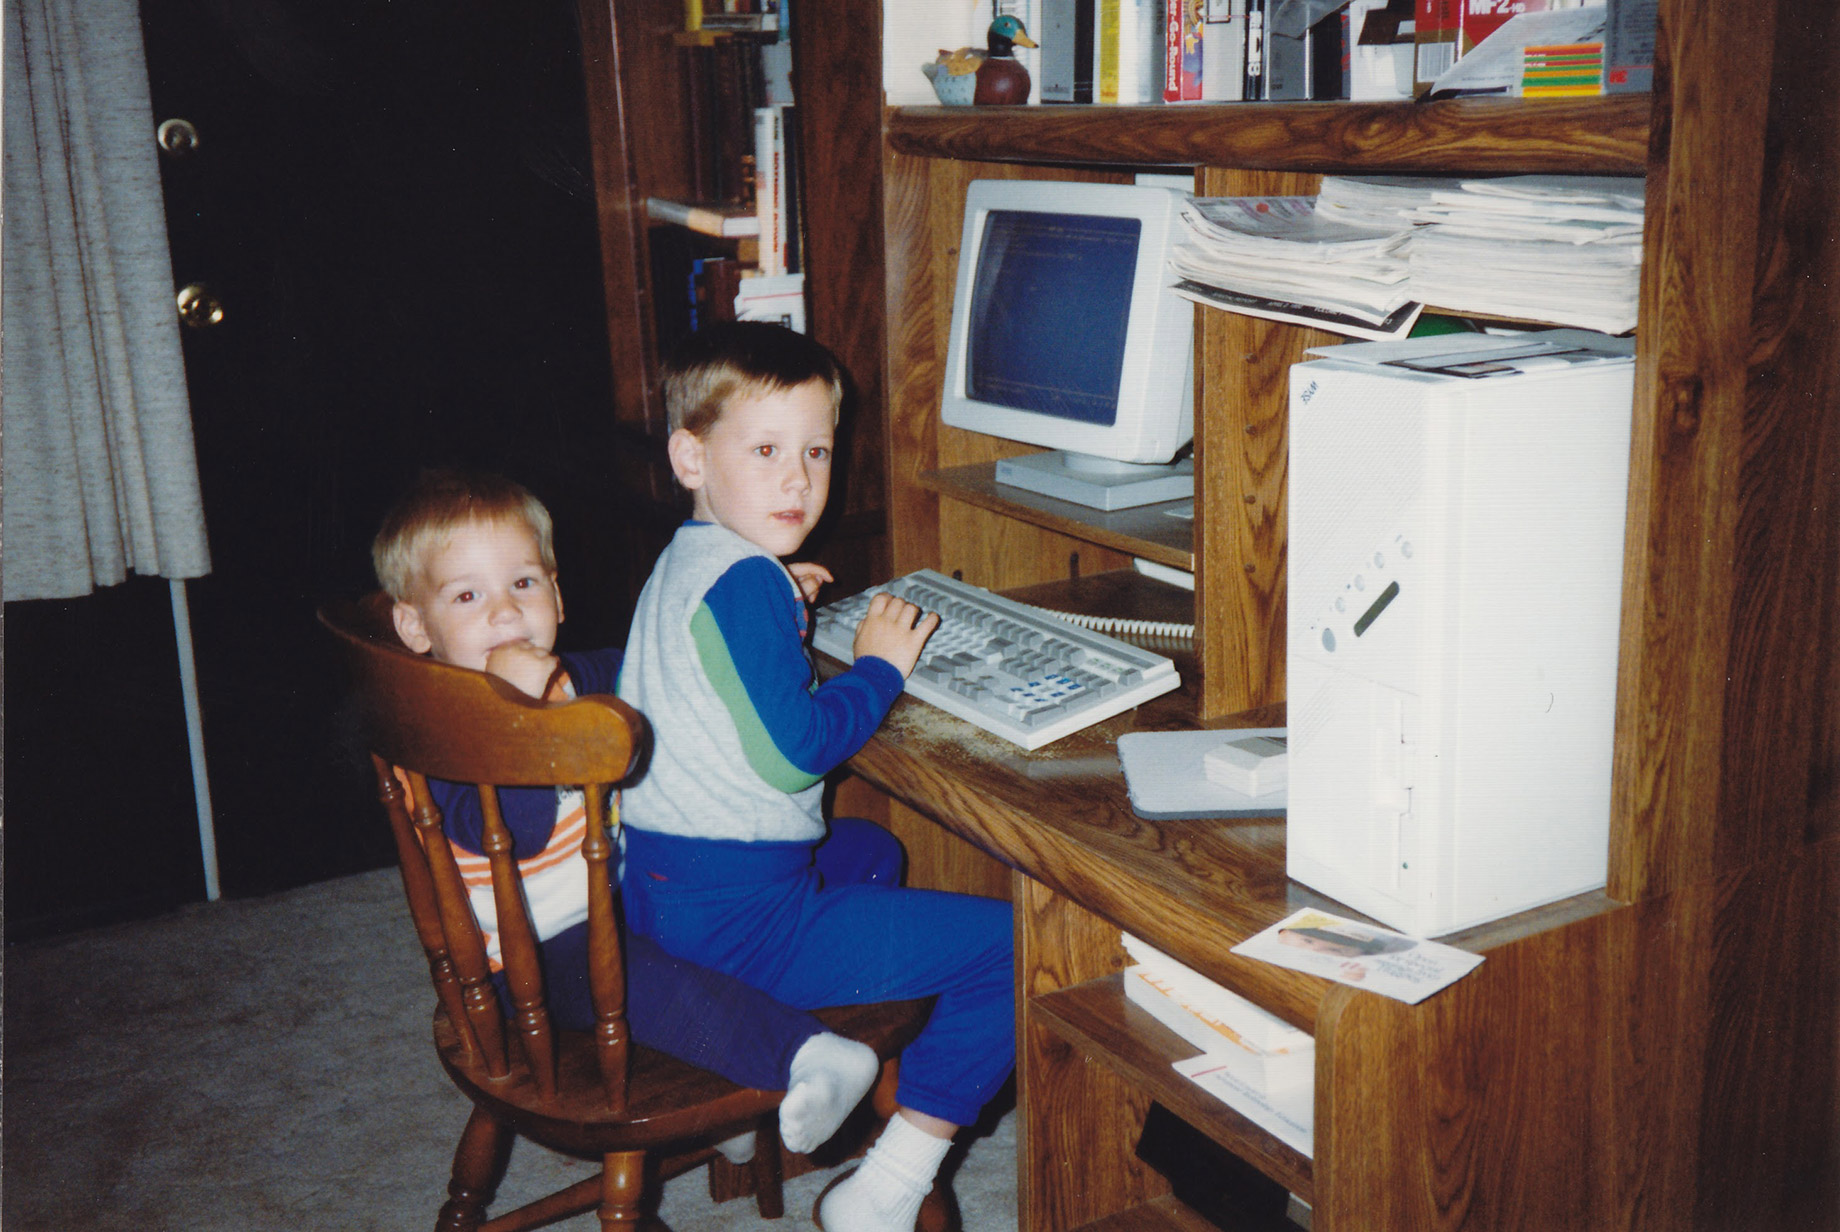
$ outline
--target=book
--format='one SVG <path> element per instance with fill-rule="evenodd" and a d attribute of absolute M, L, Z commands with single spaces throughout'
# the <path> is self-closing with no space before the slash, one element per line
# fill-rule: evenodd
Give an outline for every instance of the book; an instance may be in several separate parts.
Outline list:
<path fill-rule="evenodd" d="M 1603 85 L 1604 94 L 1652 91 L 1658 0 L 1607 0 Z"/>
<path fill-rule="evenodd" d="M 1241 96 L 1244 101 L 1259 101 L 1264 99 L 1264 67 L 1266 56 L 1266 36 L 1267 0 L 1246 0 L 1245 50 L 1243 71 L 1244 78 Z"/>
<path fill-rule="evenodd" d="M 1042 32 L 1037 37 L 1041 44 L 1041 98 L 1044 103 L 1073 103 L 1088 104 L 1094 101 L 1094 87 L 1096 0 L 1042 0 Z"/>
<path fill-rule="evenodd" d="M 721 237 L 757 236 L 759 232 L 759 219 L 754 205 L 719 202 L 685 202 L 659 197 L 648 197 L 646 203 L 647 215 L 652 221 L 676 224 L 705 235 Z"/>
<path fill-rule="evenodd" d="M 1099 102 L 1126 105 L 1160 102 L 1163 58 L 1163 0 L 1099 0 L 1097 92 Z"/>
<path fill-rule="evenodd" d="M 1219 1019 L 1189 1003 L 1169 980 L 1140 965 L 1125 969 L 1122 982 L 1126 998 L 1197 1049 L 1217 1058 L 1239 1078 L 1267 1090 L 1285 1090 L 1313 1082 L 1315 1058 L 1314 1046 L 1267 1052 L 1250 1046 Z"/>
<path fill-rule="evenodd" d="M 786 273 L 786 221 L 784 215 L 784 130 L 785 106 L 758 107 L 754 113 L 754 140 L 755 194 L 759 248 L 758 266 L 761 275 L 772 276 Z"/>
<path fill-rule="evenodd" d="M 1413 87 L 1415 96 L 1421 96 L 1429 91 L 1432 83 L 1455 64 L 1458 57 L 1458 36 L 1463 0 L 1416 0 L 1415 10 Z"/>
<path fill-rule="evenodd" d="M 1201 75 L 1203 101 L 1240 101 L 1244 100 L 1247 20 L 1246 0 L 1207 0 L 1202 46 L 1203 64 Z"/>
<path fill-rule="evenodd" d="M 804 298 L 804 276 L 800 274 L 781 274 L 773 276 L 758 275 L 740 280 L 734 296 L 734 319 L 749 321 L 768 321 L 802 333 L 806 330 L 806 315 Z"/>
<path fill-rule="evenodd" d="M 781 169 L 777 184 L 780 216 L 783 220 L 783 273 L 797 273 L 802 270 L 803 252 L 803 220 L 800 195 L 801 167 L 801 151 L 796 106 L 788 105 L 781 109 L 781 142 L 782 148 Z"/>
<path fill-rule="evenodd" d="M 692 332 L 712 322 L 736 319 L 735 303 L 741 281 L 741 262 L 734 257 L 699 257 L 692 261 L 690 275 L 690 328 Z"/>
<path fill-rule="evenodd" d="M 1095 32 L 1095 103 L 1114 104 L 1119 102 L 1121 0 L 1097 0 L 1097 22 Z"/>
<path fill-rule="evenodd" d="M 1167 103 L 1199 101 L 1203 98 L 1203 79 L 1204 67 L 1203 44 L 1205 27 L 1202 0 L 1167 0 L 1165 7 L 1162 100 Z"/>
<path fill-rule="evenodd" d="M 1242 1045 L 1267 1054 L 1314 1050 L 1314 1039 L 1310 1034 L 1219 985 L 1130 934 L 1121 934 L 1121 943 L 1133 961 L 1172 990 L 1167 993 L 1224 1028 Z"/>

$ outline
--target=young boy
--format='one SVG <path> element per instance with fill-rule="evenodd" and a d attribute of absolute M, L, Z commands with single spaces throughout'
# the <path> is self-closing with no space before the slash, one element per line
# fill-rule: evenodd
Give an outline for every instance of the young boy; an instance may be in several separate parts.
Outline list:
<path fill-rule="evenodd" d="M 393 622 L 404 645 L 439 661 L 493 673 L 532 696 L 554 698 L 612 692 L 621 656 L 619 649 L 558 656 L 552 651 L 562 615 L 548 511 L 521 486 L 496 476 L 437 471 L 424 476 L 388 514 L 372 548 L 376 577 L 394 601 Z M 870 1047 L 826 1032 L 818 1020 L 735 979 L 670 956 L 647 938 L 628 931 L 625 949 L 628 1018 L 635 1040 L 749 1087 L 787 1090 L 778 1115 L 782 1140 L 791 1149 L 806 1153 L 828 1139 L 867 1091 L 880 1067 Z M 500 791 L 502 817 L 512 835 L 536 929 L 552 1017 L 559 1027 L 586 1031 L 594 1022 L 587 977 L 587 865 L 579 853 L 587 822 L 580 793 L 526 787 Z M 479 793 L 472 785 L 429 781 L 486 939 L 501 1003 L 508 1003 L 494 929 L 495 917 Z M 834 868 L 834 877 L 899 882 L 901 852 L 890 836 L 880 848 L 858 839 L 850 867 Z M 753 1154 L 752 1133 L 720 1145 L 738 1163 Z M 860 820 L 853 831 L 883 832 Z"/>
<path fill-rule="evenodd" d="M 880 886 L 827 884 L 813 857 L 827 830 L 819 808 L 823 776 L 863 746 L 899 694 L 938 618 L 890 596 L 877 596 L 855 635 L 853 667 L 816 688 L 805 646 L 807 603 L 830 574 L 815 565 L 783 567 L 779 559 L 798 550 L 827 504 L 842 376 L 828 351 L 795 332 L 759 323 L 724 323 L 699 332 L 667 369 L 665 389 L 672 469 L 693 498 L 694 514 L 664 551 L 640 597 L 618 694 L 648 715 L 656 737 L 649 771 L 625 793 L 627 862 L 623 876 L 629 924 L 676 954 L 735 975 L 791 1005 L 806 1007 L 938 995 L 931 1021 L 902 1057 L 898 1112 L 857 1171 L 824 1194 L 814 1217 L 827 1232 L 909 1232 L 956 1128 L 974 1120 L 1012 1068 L 1015 1053 L 1011 906 L 998 900 Z"/>

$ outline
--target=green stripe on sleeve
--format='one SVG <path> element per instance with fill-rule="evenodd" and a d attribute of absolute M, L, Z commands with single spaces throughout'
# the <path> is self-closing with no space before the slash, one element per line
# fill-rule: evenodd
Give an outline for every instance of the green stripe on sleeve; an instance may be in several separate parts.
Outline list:
<path fill-rule="evenodd" d="M 789 794 L 801 791 L 820 781 L 823 776 L 811 774 L 797 767 L 781 754 L 749 697 L 715 618 L 706 604 L 700 604 L 690 622 L 691 634 L 704 672 L 735 723 L 745 755 L 751 767 L 768 785 Z"/>

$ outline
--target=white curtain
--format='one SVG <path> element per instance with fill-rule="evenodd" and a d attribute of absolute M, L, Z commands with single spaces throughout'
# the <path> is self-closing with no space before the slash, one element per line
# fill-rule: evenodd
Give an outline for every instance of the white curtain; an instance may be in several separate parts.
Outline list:
<path fill-rule="evenodd" d="M 0 251 L 4 473 L 0 480 L 5 600 L 72 597 L 122 581 L 129 572 L 187 579 L 210 571 L 161 196 L 155 132 L 136 0 L 6 0 L 4 79 L 4 238 Z"/>

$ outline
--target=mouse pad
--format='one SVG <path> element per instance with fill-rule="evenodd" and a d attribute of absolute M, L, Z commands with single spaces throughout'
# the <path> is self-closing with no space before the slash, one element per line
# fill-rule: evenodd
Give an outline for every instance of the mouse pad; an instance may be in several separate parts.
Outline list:
<path fill-rule="evenodd" d="M 1254 798 L 1208 778 L 1202 762 L 1208 750 L 1227 741 L 1254 736 L 1285 737 L 1286 728 L 1257 728 L 1175 732 L 1132 732 L 1118 738 L 1118 755 L 1123 766 L 1133 812 L 1148 820 L 1167 820 L 1284 816 L 1288 792 L 1282 788 Z"/>

